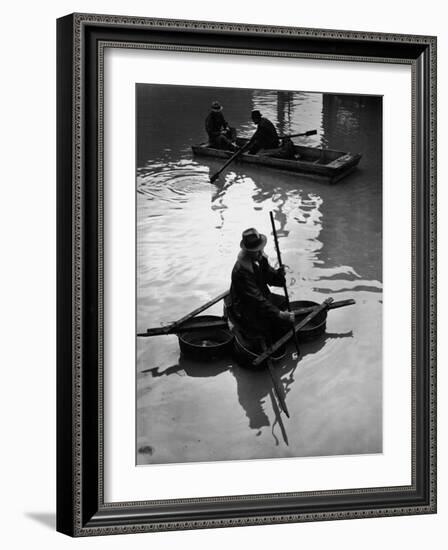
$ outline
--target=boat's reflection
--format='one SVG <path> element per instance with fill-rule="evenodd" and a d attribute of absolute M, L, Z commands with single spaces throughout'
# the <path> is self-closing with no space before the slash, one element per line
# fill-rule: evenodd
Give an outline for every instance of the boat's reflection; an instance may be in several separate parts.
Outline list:
<path fill-rule="evenodd" d="M 211 187 L 211 198 L 212 208 L 220 212 L 220 229 L 233 222 L 228 218 L 236 197 L 229 197 L 235 187 L 245 187 L 245 194 L 240 190 L 236 196 L 252 201 L 254 210 L 273 210 L 279 237 L 294 238 L 292 246 L 298 243 L 301 248 L 307 250 L 310 270 L 319 269 L 319 280 L 323 274 L 322 269 L 331 269 L 348 265 L 359 280 L 375 282 L 367 286 L 381 288 L 382 274 L 381 236 L 382 232 L 382 201 L 377 199 L 381 194 L 381 176 L 370 180 L 366 175 L 365 161 L 356 171 L 334 185 L 328 185 L 310 177 L 278 170 L 267 170 L 263 167 L 240 164 L 231 165 Z M 213 174 L 221 164 L 209 159 L 201 160 L 202 165 Z M 257 218 L 258 223 L 263 224 L 263 218 Z"/>
<path fill-rule="evenodd" d="M 150 374 L 154 378 L 175 375 L 197 378 L 216 377 L 229 369 L 236 381 L 238 401 L 244 411 L 249 423 L 249 428 L 256 432 L 255 436 L 260 436 L 263 428 L 270 427 L 276 446 L 280 445 L 280 436 L 285 445 L 289 444 L 286 428 L 273 391 L 273 384 L 267 369 L 253 370 L 241 367 L 237 363 L 226 358 L 209 362 L 200 362 L 187 358 L 181 354 L 177 364 L 164 369 L 155 367 L 141 372 Z M 300 345 L 301 355 L 298 359 L 294 346 L 289 344 L 285 358 L 275 363 L 276 374 L 283 387 L 288 401 L 288 394 L 292 387 L 296 370 L 305 356 L 316 354 L 324 347 L 329 340 L 353 337 L 352 331 L 342 333 L 326 333 L 313 342 L 305 343 Z M 281 434 L 276 434 L 277 425 Z"/>

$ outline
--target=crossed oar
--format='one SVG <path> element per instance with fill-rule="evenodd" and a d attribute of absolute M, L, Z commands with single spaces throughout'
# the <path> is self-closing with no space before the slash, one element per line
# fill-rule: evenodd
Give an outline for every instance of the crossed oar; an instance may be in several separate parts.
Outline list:
<path fill-rule="evenodd" d="M 219 170 L 214 174 L 210 178 L 210 182 L 214 183 L 219 176 L 228 166 L 245 152 L 252 144 L 252 139 L 251 139 L 231 156 Z M 317 134 L 317 130 L 308 130 L 310 131 L 294 134 L 286 136 L 282 136 L 289 138 L 305 136 L 309 136 Z"/>

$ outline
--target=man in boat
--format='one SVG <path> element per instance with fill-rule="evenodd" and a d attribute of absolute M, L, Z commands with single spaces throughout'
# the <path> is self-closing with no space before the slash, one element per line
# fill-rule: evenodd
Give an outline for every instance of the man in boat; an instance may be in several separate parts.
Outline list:
<path fill-rule="evenodd" d="M 284 310 L 286 305 L 285 297 L 270 292 L 269 286 L 283 286 L 285 279 L 284 268 L 276 269 L 270 266 L 266 256 L 263 252 L 267 241 L 266 235 L 261 234 L 254 228 L 249 228 L 243 232 L 240 244 L 241 250 L 232 271 L 230 295 L 226 303 L 231 318 L 241 327 L 242 331 L 265 340 L 268 345 L 274 342 L 290 329 L 294 319 L 294 314 Z"/>
<path fill-rule="evenodd" d="M 257 129 L 251 139 L 251 145 L 249 149 L 249 153 L 256 154 L 261 150 L 278 149 L 280 145 L 279 141 L 279 137 L 276 129 L 272 122 L 263 116 L 259 110 L 253 110 L 251 114 L 252 121 L 257 125 Z"/>
<path fill-rule="evenodd" d="M 223 115 L 223 108 L 218 101 L 213 101 L 210 112 L 206 118 L 205 126 L 209 139 L 209 145 L 214 148 L 232 151 L 235 151 L 237 148 L 233 141 L 235 138 L 235 131 L 229 127 L 229 126 Z"/>

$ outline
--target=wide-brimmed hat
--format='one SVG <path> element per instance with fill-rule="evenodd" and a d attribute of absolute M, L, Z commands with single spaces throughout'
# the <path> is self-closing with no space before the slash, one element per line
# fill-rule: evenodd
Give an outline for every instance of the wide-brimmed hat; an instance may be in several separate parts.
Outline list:
<path fill-rule="evenodd" d="M 222 111 L 223 107 L 221 105 L 218 101 L 214 101 L 211 106 L 211 110 L 217 112 L 218 112 Z"/>
<path fill-rule="evenodd" d="M 240 243 L 240 247 L 244 250 L 254 252 L 262 250 L 265 246 L 267 241 L 267 237 L 265 235 L 261 234 L 254 228 L 250 228 L 242 232 L 242 239 Z"/>
<path fill-rule="evenodd" d="M 262 115 L 260 111 L 258 110 L 253 110 L 251 113 L 252 120 L 253 119 L 258 119 L 262 118 Z"/>

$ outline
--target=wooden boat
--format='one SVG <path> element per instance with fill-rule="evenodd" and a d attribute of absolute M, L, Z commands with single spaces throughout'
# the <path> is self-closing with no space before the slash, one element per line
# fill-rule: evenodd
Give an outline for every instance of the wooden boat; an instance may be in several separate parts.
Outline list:
<path fill-rule="evenodd" d="M 295 154 L 293 159 L 285 159 L 260 153 L 255 155 L 244 153 L 234 162 L 241 162 L 294 172 L 309 177 L 316 178 L 327 183 L 334 184 L 356 169 L 362 155 L 339 151 L 298 145 L 294 144 Z M 202 144 L 192 146 L 193 154 L 197 156 L 227 159 L 234 153 L 210 147 L 207 142 Z M 239 147 L 244 146 L 249 140 L 239 137 L 236 141 Z M 271 149 L 270 155 L 274 154 Z"/>

